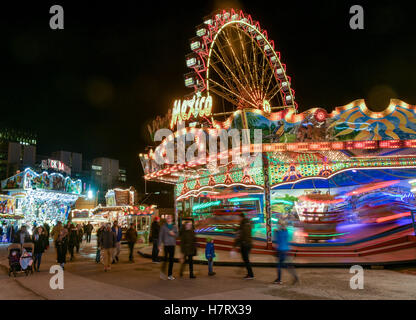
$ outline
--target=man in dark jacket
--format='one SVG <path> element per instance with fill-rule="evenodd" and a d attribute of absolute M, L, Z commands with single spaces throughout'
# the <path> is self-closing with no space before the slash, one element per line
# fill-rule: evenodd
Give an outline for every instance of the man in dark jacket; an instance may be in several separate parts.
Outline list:
<path fill-rule="evenodd" d="M 235 247 L 239 246 L 240 248 L 241 254 L 247 270 L 247 274 L 243 279 L 254 279 L 254 275 L 252 269 L 249 259 L 249 256 L 252 245 L 251 224 L 249 220 L 245 216 L 243 212 L 240 215 L 241 220 L 234 246 Z"/>
<path fill-rule="evenodd" d="M 112 231 L 111 227 L 112 226 L 108 223 L 103 231 L 101 232 L 100 237 L 100 247 L 102 251 L 103 249 L 104 255 L 104 271 L 107 272 L 107 270 L 111 270 L 111 264 L 113 253 L 113 251 L 116 246 L 116 236 L 115 232 Z"/>
<path fill-rule="evenodd" d="M 180 276 L 182 278 L 185 265 L 187 263 L 189 264 L 190 278 L 196 278 L 193 273 L 193 258 L 196 254 L 196 237 L 193 229 L 192 222 L 189 221 L 185 223 L 184 229 L 180 232 L 180 243 L 181 251 L 183 255 L 180 271 Z"/>
<path fill-rule="evenodd" d="M 76 228 L 72 223 L 70 226 L 69 233 L 69 235 L 68 248 L 71 256 L 70 261 L 73 261 L 74 257 L 74 248 L 79 246 L 79 241 L 78 232 Z"/>
<path fill-rule="evenodd" d="M 113 263 L 119 262 L 119 255 L 121 251 L 121 245 L 122 233 L 122 229 L 119 225 L 117 219 L 116 221 L 114 221 L 112 230 L 115 234 L 116 236 L 116 245 L 113 252 L 113 259 L 112 263 L 115 264 Z"/>
<path fill-rule="evenodd" d="M 89 221 L 88 224 L 85 226 L 86 238 L 87 243 L 90 243 L 91 241 L 91 236 L 93 229 L 93 227 L 91 223 Z"/>
<path fill-rule="evenodd" d="M 150 235 L 149 238 L 152 243 L 153 243 L 152 258 L 152 262 L 155 263 L 159 263 L 158 256 L 159 251 L 158 248 L 158 241 L 160 229 L 159 220 L 160 220 L 159 217 L 155 217 L 153 222 L 152 222 Z"/>
<path fill-rule="evenodd" d="M 31 242 L 31 238 L 29 233 L 27 230 L 26 226 L 23 225 L 17 233 L 15 234 L 13 243 L 18 243 L 22 244 L 26 242 Z"/>
<path fill-rule="evenodd" d="M 130 227 L 126 232 L 125 238 L 128 243 L 129 251 L 129 260 L 130 262 L 134 262 L 134 258 L 133 254 L 134 246 L 137 241 L 137 232 L 135 228 L 134 227 L 134 223 L 132 223 L 131 222 Z"/>

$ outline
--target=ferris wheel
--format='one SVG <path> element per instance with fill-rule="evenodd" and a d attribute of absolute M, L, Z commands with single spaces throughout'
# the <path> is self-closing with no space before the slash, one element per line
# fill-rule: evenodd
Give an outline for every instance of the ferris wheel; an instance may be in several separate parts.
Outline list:
<path fill-rule="evenodd" d="M 196 37 L 191 39 L 190 44 L 192 52 L 186 56 L 186 64 L 192 71 L 185 75 L 185 86 L 194 89 L 194 94 L 199 95 L 203 93 L 213 98 L 215 104 L 222 106 L 214 111 L 217 112 L 222 109 L 224 114 L 239 109 L 259 109 L 267 113 L 277 109 L 293 108 L 298 109 L 295 100 L 295 93 L 291 86 L 291 79 L 286 74 L 286 66 L 280 61 L 280 53 L 275 51 L 273 40 L 269 39 L 266 31 L 261 29 L 258 21 L 253 21 L 250 15 L 246 15 L 241 11 L 231 9 L 219 11 L 204 19 L 204 23 L 196 28 Z"/>

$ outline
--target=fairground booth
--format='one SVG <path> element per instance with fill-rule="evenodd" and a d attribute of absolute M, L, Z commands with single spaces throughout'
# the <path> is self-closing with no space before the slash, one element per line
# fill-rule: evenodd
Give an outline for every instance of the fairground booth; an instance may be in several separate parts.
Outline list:
<path fill-rule="evenodd" d="M 105 196 L 106 200 L 106 206 L 99 205 L 90 211 L 90 217 L 91 221 L 99 221 L 97 220 L 108 222 L 112 224 L 114 221 L 118 221 L 119 225 L 125 230 L 133 223 L 139 235 L 144 237 L 146 240 L 150 229 L 151 220 L 153 215 L 157 214 L 157 205 L 137 204 L 137 192 L 135 192 L 134 188 L 124 189 L 117 188 L 108 190 Z"/>
<path fill-rule="evenodd" d="M 18 225 L 19 220 L 23 219 L 23 216 L 15 212 L 15 198 L 5 195 L 0 195 L 0 242 L 9 242 L 9 239 L 11 239 L 11 228 Z"/>
<path fill-rule="evenodd" d="M 294 236 L 294 244 L 303 247 L 322 245 L 354 244 L 382 239 L 414 247 L 412 213 L 415 208 L 416 174 L 416 106 L 393 98 L 382 112 L 372 112 L 361 99 L 329 111 L 316 107 L 300 112 L 295 101 L 295 93 L 280 54 L 264 28 L 248 14 L 230 9 L 219 11 L 208 17 L 196 29 L 195 37 L 190 40 L 191 53 L 185 57 L 189 71 L 185 76 L 185 86 L 191 90 L 189 97 L 175 101 L 165 117 L 159 117 L 147 126 L 153 139 L 163 127 L 172 131 L 140 157 L 146 180 L 174 185 L 176 217 L 193 217 L 197 232 L 224 239 L 234 233 L 239 213 L 244 212 L 253 223 L 253 235 L 261 248 L 271 248 L 273 237 L 272 232 L 281 218 L 287 221 Z M 236 128 L 243 144 L 235 146 L 231 142 Z M 180 156 L 181 146 L 196 157 L 191 160 Z M 218 151 L 213 153 L 208 142 L 213 138 Z M 224 148 L 224 131 L 229 135 L 228 146 Z M 174 148 L 174 157 L 169 157 L 169 147 Z"/>
<path fill-rule="evenodd" d="M 19 220 L 19 224 L 24 224 L 29 226 L 47 224 L 53 225 L 58 221 L 66 221 L 72 206 L 81 195 L 82 189 L 82 184 L 81 180 L 74 181 L 69 177 L 57 172 L 49 173 L 45 171 L 38 173 L 28 167 L 23 171 L 2 181 L 2 191 L 7 192 L 9 196 L 13 198 L 14 204 L 14 213 L 24 218 Z"/>

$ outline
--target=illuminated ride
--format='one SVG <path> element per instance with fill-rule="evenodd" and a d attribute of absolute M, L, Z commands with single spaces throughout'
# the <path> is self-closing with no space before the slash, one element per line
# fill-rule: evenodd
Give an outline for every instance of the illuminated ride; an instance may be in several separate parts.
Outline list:
<path fill-rule="evenodd" d="M 360 99 L 335 109 L 330 113 L 321 108 L 311 108 L 299 114 L 290 79 L 286 74 L 286 69 L 267 34 L 257 21 L 242 12 L 230 9 L 219 11 L 204 19 L 204 23 L 196 28 L 197 37 L 190 41 L 192 53 L 186 56 L 186 66 L 192 70 L 185 75 L 185 86 L 192 91 L 186 98 L 175 101 L 165 117 L 159 117 L 148 125 L 150 136 L 154 137 L 158 129 L 171 128 L 171 132 L 145 153 L 139 155 L 146 180 L 174 185 L 175 215 L 179 218 L 193 218 L 197 233 L 222 236 L 232 236 L 238 223 L 238 214 L 243 211 L 253 223 L 253 236 L 269 250 L 272 246 L 274 229 L 280 219 L 287 220 L 294 230 L 295 246 L 322 245 L 350 245 L 397 236 L 406 237 L 413 232 L 413 212 L 415 208 L 416 176 L 416 107 L 394 98 L 383 112 L 374 112 L 367 108 L 364 100 Z M 220 149 L 212 156 L 203 140 L 194 133 L 201 129 L 208 138 L 220 139 L 222 130 L 229 133 L 234 129 L 249 129 L 249 142 L 240 149 Z M 189 134 L 193 138 L 185 143 L 185 149 L 194 145 L 196 153 L 207 157 L 179 161 L 179 146 L 170 162 L 167 151 L 169 144 L 176 146 Z M 250 151 L 250 157 L 233 158 L 234 153 Z M 261 141 L 256 140 L 253 134 L 255 128 L 261 132 Z M 156 161 L 159 154 L 166 158 L 162 163 Z"/>
<path fill-rule="evenodd" d="M 73 180 L 69 177 L 58 173 L 48 173 L 46 170 L 39 174 L 30 168 L 26 168 L 25 170 L 17 174 L 6 179 L 1 182 L 2 190 L 8 193 L 14 202 L 14 207 L 13 214 L 17 217 L 21 217 L 17 224 L 25 224 L 32 227 L 34 224 L 41 225 L 46 223 L 53 225 L 58 221 L 64 222 L 68 219 L 68 215 L 78 198 L 82 196 L 82 184 L 81 180 Z"/>

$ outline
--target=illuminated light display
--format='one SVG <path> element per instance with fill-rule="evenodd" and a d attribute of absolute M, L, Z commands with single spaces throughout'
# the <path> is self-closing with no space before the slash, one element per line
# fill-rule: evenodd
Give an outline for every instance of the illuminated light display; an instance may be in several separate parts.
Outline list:
<path fill-rule="evenodd" d="M 26 190 L 23 198 L 19 197 L 16 200 L 19 204 L 16 212 L 24 216 L 23 222 L 31 227 L 35 223 L 39 224 L 48 223 L 53 225 L 58 221 L 63 222 L 67 220 L 71 208 L 79 197 L 79 195 L 52 191 L 32 190 Z M 14 194 L 12 191 L 11 193 L 12 197 Z"/>
<path fill-rule="evenodd" d="M 349 239 L 354 237 L 351 224 L 361 220 L 365 224 L 378 222 L 393 223 L 407 216 L 397 212 L 408 212 L 414 203 L 414 195 L 407 195 L 416 188 L 407 181 L 416 178 L 416 107 L 398 100 L 391 100 L 390 105 L 383 112 L 373 112 L 366 107 L 364 100 L 356 100 L 329 113 L 321 108 L 312 108 L 298 114 L 290 77 L 286 76 L 286 67 L 280 60 L 280 53 L 274 50 L 274 44 L 260 24 L 241 11 L 221 10 L 203 20 L 206 24 L 196 27 L 197 38 L 192 38 L 190 44 L 192 53 L 186 56 L 186 63 L 193 71 L 185 75 L 186 86 L 194 90 L 193 99 L 175 101 L 170 124 L 171 128 L 181 122 L 194 121 L 186 127 L 179 129 L 160 143 L 165 146 L 185 134 L 194 132 L 200 127 L 211 136 L 218 136 L 218 129 L 261 129 L 263 138 L 262 143 L 252 143 L 241 149 L 254 153 L 260 153 L 254 162 L 234 161 L 230 158 L 234 154 L 241 155 L 242 150 L 228 150 L 210 155 L 206 162 L 201 158 L 186 163 L 155 165 L 153 151 L 140 156 L 144 170 L 144 179 L 174 184 L 175 209 L 178 216 L 201 210 L 193 215 L 197 224 L 200 215 L 204 220 L 217 217 L 235 219 L 235 212 L 247 212 L 259 235 L 269 241 L 271 236 L 264 222 L 270 225 L 283 217 L 303 226 L 294 232 L 300 237 L 311 241 Z M 277 81 L 275 87 L 281 103 L 277 104 L 270 95 L 261 96 L 259 92 L 250 88 L 249 73 L 225 79 L 234 82 L 241 92 L 226 91 L 220 74 L 229 67 L 222 56 L 232 52 L 223 53 L 217 50 L 232 33 L 225 32 L 228 27 L 235 29 L 242 39 L 260 49 L 258 57 L 265 57 L 264 64 L 271 68 L 272 81 Z M 206 117 L 203 95 L 212 97 L 216 103 L 222 99 L 226 107 L 221 115 L 210 112 Z M 215 223 L 200 228 L 197 232 L 230 232 L 230 221 L 224 220 L 227 226 Z M 206 151 L 201 141 L 197 146 L 198 150 Z M 223 159 L 226 166 L 213 166 Z M 234 62 L 246 62 L 242 56 Z M 324 194 L 321 200 L 315 194 Z M 397 184 L 390 179 L 399 180 Z"/>
<path fill-rule="evenodd" d="M 405 213 L 401 213 L 385 217 L 381 217 L 376 219 L 376 222 L 379 223 L 380 223 L 397 219 L 404 217 L 406 217 L 411 216 L 411 212 L 403 212 Z"/>
<path fill-rule="evenodd" d="M 192 99 L 184 100 L 183 101 L 179 100 L 175 100 L 173 109 L 172 110 L 172 117 L 170 125 L 172 129 L 178 122 L 190 120 L 192 116 L 196 119 L 199 117 L 210 116 L 212 113 L 212 97 L 208 95 L 209 96 L 204 96 L 200 97 L 195 94 Z"/>
<path fill-rule="evenodd" d="M 219 199 L 218 201 L 208 202 L 196 205 L 194 205 L 192 209 L 193 209 L 193 211 L 199 210 L 207 208 L 214 206 L 218 206 L 221 202 Z"/>
<path fill-rule="evenodd" d="M 241 202 L 258 201 L 259 199 L 260 198 L 249 197 L 247 198 L 234 198 L 227 200 L 230 202 Z"/>

